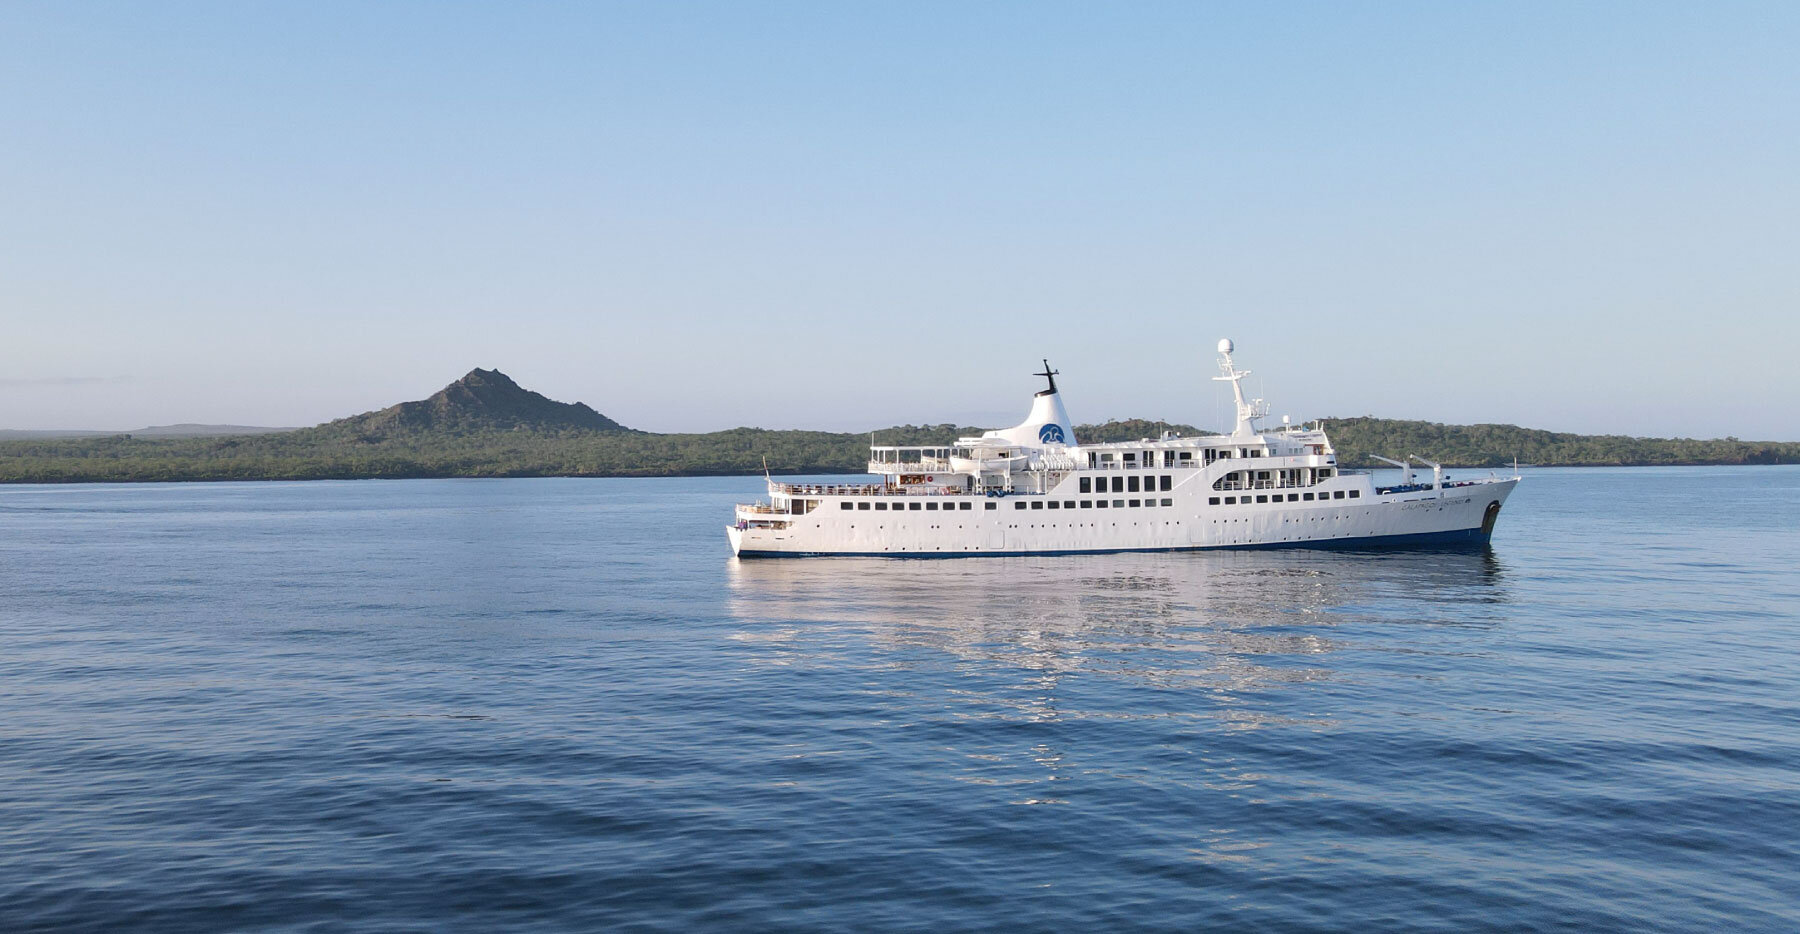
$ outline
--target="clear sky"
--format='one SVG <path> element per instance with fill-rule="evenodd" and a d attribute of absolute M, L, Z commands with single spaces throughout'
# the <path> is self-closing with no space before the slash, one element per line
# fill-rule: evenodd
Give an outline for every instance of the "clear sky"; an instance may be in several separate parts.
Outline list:
<path fill-rule="evenodd" d="M 860 429 L 902 422 L 1010 423 L 1024 414 L 1040 356 L 1052 359 L 1076 422 L 1138 416 L 1219 426 L 1229 418 L 1211 349 L 1229 335 L 1277 414 L 1390 416 L 1658 435 L 1800 438 L 1800 3 L 777 3 L 21 2 L 0 3 L 0 427 L 122 428 L 181 421 L 299 426 L 426 395 L 477 365 L 650 431 L 742 426 Z"/>

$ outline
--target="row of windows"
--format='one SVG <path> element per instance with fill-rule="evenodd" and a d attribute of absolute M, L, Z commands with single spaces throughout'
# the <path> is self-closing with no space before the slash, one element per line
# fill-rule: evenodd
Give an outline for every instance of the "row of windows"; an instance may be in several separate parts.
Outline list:
<path fill-rule="evenodd" d="M 908 503 L 893 503 L 891 508 L 895 511 L 909 510 L 914 511 L 936 511 L 940 509 L 947 511 L 958 510 L 969 511 L 973 508 L 971 502 L 942 502 L 932 501 L 923 503 L 915 501 Z M 870 502 L 858 502 L 844 501 L 839 504 L 842 510 L 858 509 L 867 511 L 871 509 Z M 886 502 L 875 502 L 872 507 L 876 511 L 885 511 L 889 509 L 890 504 Z M 994 503 L 987 503 L 987 509 L 996 508 Z"/>
<path fill-rule="evenodd" d="M 1030 502 L 1018 501 L 1014 503 L 1015 510 L 1032 509 L 1044 509 L 1109 508 L 1109 503 L 1105 500 L 1067 500 L 1061 501 L 1053 500 L 1047 501 L 1035 500 Z M 1158 500 L 1154 499 L 1117 499 L 1110 502 L 1110 508 L 1151 507 L 1158 505 Z M 1173 501 L 1169 498 L 1164 498 L 1159 501 L 1161 506 L 1173 506 Z"/>
<path fill-rule="evenodd" d="M 1320 492 L 1316 494 L 1317 500 L 1342 499 L 1348 498 L 1353 499 L 1360 497 L 1360 490 L 1340 491 Z M 1222 500 L 1224 505 L 1243 504 L 1252 504 L 1253 498 L 1250 494 L 1241 496 L 1224 496 Z M 1303 494 L 1291 493 L 1285 494 L 1285 502 L 1315 501 L 1315 495 L 1312 491 Z M 1282 502 L 1284 498 L 1283 494 L 1260 494 L 1254 496 L 1255 503 Z M 1208 499 L 1209 505 L 1220 505 L 1221 497 L 1213 496 Z"/>
<path fill-rule="evenodd" d="M 1155 469 L 1156 451 L 1144 451 L 1141 463 L 1135 452 L 1123 452 L 1116 461 L 1113 453 L 1090 452 L 1088 466 L 1093 469 L 1151 469 Z M 1164 451 L 1162 467 L 1192 467 L 1193 453 L 1190 451 Z M 1229 456 L 1229 452 L 1225 452 L 1225 456 Z"/>
<path fill-rule="evenodd" d="M 1134 451 L 1116 452 L 1089 452 L 1089 467 L 1099 469 L 1137 469 L 1140 465 L 1144 469 L 1154 469 L 1157 451 L 1152 450 L 1138 452 Z M 1260 458 L 1266 455 L 1265 450 L 1244 448 L 1232 449 L 1218 449 L 1208 448 L 1202 450 L 1205 464 L 1235 456 L 1242 458 Z M 1173 451 L 1162 451 L 1162 467 L 1191 466 L 1195 455 L 1191 450 Z"/>
<path fill-rule="evenodd" d="M 1142 477 L 1133 475 L 1129 476 L 1097 477 L 1093 478 L 1083 477 L 1079 478 L 1079 492 L 1083 494 L 1096 493 L 1126 493 L 1171 491 L 1173 475 L 1149 476 Z"/>
<path fill-rule="evenodd" d="M 1261 503 L 1315 501 L 1315 492 L 1300 493 L 1244 495 L 1240 496 L 1208 497 L 1209 506 Z M 1108 500 L 1029 500 L 1014 501 L 1015 510 L 1044 509 L 1109 508 Z M 891 503 L 893 511 L 938 511 L 971 510 L 973 505 L 969 501 L 929 502 L 914 501 L 907 503 Z M 855 502 L 845 500 L 840 503 L 840 508 L 847 511 L 851 509 L 885 511 L 891 506 L 885 502 Z M 1158 499 L 1111 500 L 1110 508 L 1122 508 L 1159 505 Z M 1316 500 L 1360 498 L 1360 490 L 1317 492 Z M 1172 498 L 1160 498 L 1160 506 L 1173 506 Z M 984 504 L 986 510 L 996 510 L 997 503 L 989 501 Z M 1088 492 L 1088 481 L 1083 477 L 1082 492 Z"/>

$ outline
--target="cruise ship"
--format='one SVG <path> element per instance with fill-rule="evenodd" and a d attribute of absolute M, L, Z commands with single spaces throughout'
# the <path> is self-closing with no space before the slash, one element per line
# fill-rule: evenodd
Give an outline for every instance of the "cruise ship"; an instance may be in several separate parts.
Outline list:
<path fill-rule="evenodd" d="M 1220 375 L 1213 379 L 1230 383 L 1236 405 L 1236 427 L 1229 433 L 1083 445 L 1076 436 L 1047 360 L 1041 374 L 1049 386 L 1037 393 L 1024 423 L 941 446 L 870 446 L 869 472 L 880 482 L 854 485 L 767 481 L 768 500 L 739 506 L 726 534 L 738 557 L 860 556 L 945 557 L 1044 555 L 1227 548 L 1484 545 L 1519 475 L 1452 481 L 1440 465 L 1411 454 L 1403 459 L 1377 458 L 1400 468 L 1397 484 L 1379 485 L 1372 472 L 1341 469 L 1322 423 L 1264 430 L 1269 408 L 1261 399 L 1246 399 L 1231 340 L 1219 341 Z"/>

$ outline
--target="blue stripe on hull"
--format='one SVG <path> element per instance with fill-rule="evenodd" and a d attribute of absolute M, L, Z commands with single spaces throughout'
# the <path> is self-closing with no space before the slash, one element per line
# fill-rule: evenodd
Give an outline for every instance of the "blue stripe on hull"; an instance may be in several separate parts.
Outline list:
<path fill-rule="evenodd" d="M 1019 551 L 894 552 L 787 552 L 743 550 L 737 554 L 742 558 L 845 557 L 942 558 L 1049 556 L 1132 553 L 1156 553 L 1203 550 L 1253 550 L 1283 548 L 1350 550 L 1369 550 L 1419 548 L 1477 548 L 1486 546 L 1491 536 L 1477 527 L 1464 530 L 1308 541 L 1149 548 L 1078 549 Z"/>

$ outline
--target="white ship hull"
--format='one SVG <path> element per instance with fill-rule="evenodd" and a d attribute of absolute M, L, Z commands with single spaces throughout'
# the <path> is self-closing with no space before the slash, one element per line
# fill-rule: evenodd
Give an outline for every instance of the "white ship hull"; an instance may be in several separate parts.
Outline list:
<path fill-rule="evenodd" d="M 1076 494 L 1008 497 L 934 496 L 921 505 L 939 505 L 938 510 L 894 511 L 842 510 L 841 502 L 855 497 L 822 498 L 819 506 L 784 529 L 727 527 L 732 551 L 740 557 L 787 557 L 840 555 L 930 557 L 1038 555 L 1256 547 L 1374 547 L 1485 544 L 1491 536 L 1498 510 L 1518 481 L 1506 478 L 1432 490 L 1378 496 L 1369 483 L 1356 499 L 1298 502 L 1271 503 L 1208 505 L 1219 494 L 1201 485 L 1190 493 L 1177 486 L 1151 506 L 1097 509 L 1031 509 L 1032 502 L 1093 500 Z M 966 502 L 973 508 L 944 511 L 942 505 Z M 927 497 L 888 497 L 908 504 Z M 1347 475 L 1343 482 L 1366 479 L 1366 475 Z"/>

